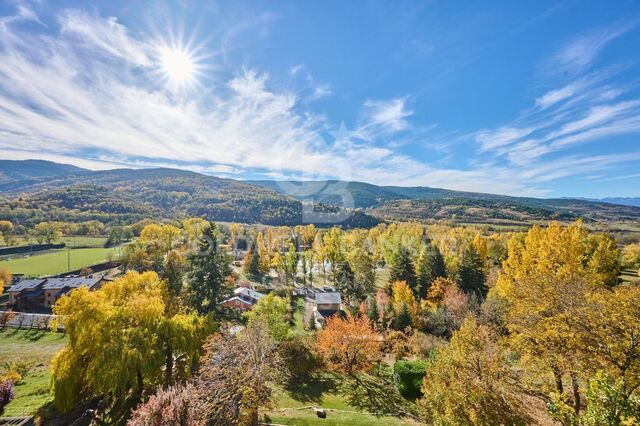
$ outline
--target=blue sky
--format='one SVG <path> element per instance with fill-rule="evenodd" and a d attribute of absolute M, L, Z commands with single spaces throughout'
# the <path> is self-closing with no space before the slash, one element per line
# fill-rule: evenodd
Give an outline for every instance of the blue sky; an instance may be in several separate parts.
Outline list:
<path fill-rule="evenodd" d="M 397 185 L 417 185 L 517 195 L 544 196 L 640 196 L 640 2 L 556 2 L 359 1 L 195 2 L 22 0 L 0 2 L 0 159 L 42 158 L 97 169 L 158 166 L 177 167 L 230 178 L 314 179 L 333 178 Z M 174 69 L 189 68 L 178 80 Z"/>

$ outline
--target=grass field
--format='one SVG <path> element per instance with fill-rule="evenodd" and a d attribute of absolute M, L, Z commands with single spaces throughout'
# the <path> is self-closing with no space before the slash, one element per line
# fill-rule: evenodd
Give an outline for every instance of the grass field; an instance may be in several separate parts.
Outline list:
<path fill-rule="evenodd" d="M 0 331 L 0 359 L 2 363 L 19 362 L 27 363 L 30 367 L 29 373 L 24 377 L 23 382 L 16 386 L 16 398 L 6 406 L 4 416 L 17 416 L 25 414 L 32 414 L 52 399 L 49 390 L 50 383 L 49 364 L 53 355 L 63 347 L 67 340 L 66 335 L 39 331 L 5 329 Z M 4 371 L 1 367 L 0 373 Z"/>
<path fill-rule="evenodd" d="M 276 393 L 276 406 L 273 410 L 263 413 L 262 418 L 267 423 L 294 425 L 324 425 L 335 426 L 342 425 L 357 426 L 361 425 L 382 426 L 396 426 L 413 425 L 417 423 L 407 418 L 399 418 L 391 415 L 400 411 L 407 412 L 415 411 L 415 406 L 402 398 L 388 378 L 365 375 L 360 376 L 356 379 L 340 374 L 325 373 L 315 379 L 300 385 L 290 386 L 285 389 L 278 389 Z M 314 411 L 306 407 L 320 407 L 326 410 L 328 416 L 324 419 L 318 418 Z"/>
<path fill-rule="evenodd" d="M 8 260 L 0 261 L 0 267 L 4 267 L 9 269 L 14 274 L 20 273 L 29 276 L 36 276 L 58 274 L 79 269 L 99 263 L 106 260 L 109 253 L 111 253 L 115 259 L 118 255 L 118 247 L 110 248 L 82 248 L 70 250 L 70 267 L 68 267 L 68 250 L 66 249 L 52 251 L 42 254 L 36 254 L 29 257 L 25 257 Z"/>

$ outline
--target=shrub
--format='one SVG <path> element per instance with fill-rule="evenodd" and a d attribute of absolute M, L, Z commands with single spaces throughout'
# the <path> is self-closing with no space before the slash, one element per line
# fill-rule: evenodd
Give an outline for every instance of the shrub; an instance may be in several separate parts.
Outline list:
<path fill-rule="evenodd" d="M 128 426 L 195 426 L 203 424 L 198 420 L 198 412 L 196 404 L 198 399 L 194 394 L 194 388 L 190 385 L 185 386 L 176 386 L 165 389 L 160 389 L 145 403 L 140 404 L 133 412 L 127 423 Z"/>
<path fill-rule="evenodd" d="M 23 377 L 21 374 L 14 370 L 10 370 L 6 372 L 0 377 L 0 381 L 5 382 L 10 382 L 13 384 L 18 384 L 23 381 Z"/>
<path fill-rule="evenodd" d="M 421 388 L 426 369 L 426 363 L 422 361 L 417 361 L 399 360 L 394 365 L 394 380 L 397 388 L 402 395 L 407 398 L 417 398 L 422 396 Z"/>
<path fill-rule="evenodd" d="M 0 382 L 0 416 L 4 411 L 4 409 L 8 403 L 12 401 L 15 396 L 14 384 L 10 381 L 7 380 Z"/>

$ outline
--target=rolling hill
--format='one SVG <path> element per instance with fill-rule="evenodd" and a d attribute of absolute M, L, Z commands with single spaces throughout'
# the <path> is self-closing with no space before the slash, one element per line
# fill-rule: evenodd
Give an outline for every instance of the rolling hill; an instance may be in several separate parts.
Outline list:
<path fill-rule="evenodd" d="M 276 225 L 294 225 L 303 223 L 330 224 L 338 222 L 345 227 L 370 227 L 384 220 L 448 220 L 462 223 L 529 224 L 537 221 L 582 219 L 592 222 L 639 222 L 640 207 L 577 199 L 543 199 L 457 191 L 427 187 L 380 186 L 359 182 L 331 181 L 302 182 L 288 181 L 242 181 L 222 178 L 176 169 L 121 169 L 102 171 L 90 171 L 72 166 L 34 160 L 0 162 L 0 218 L 7 218 L 19 224 L 31 225 L 43 220 L 99 220 L 105 223 L 127 223 L 147 217 L 173 219 L 189 216 L 201 216 L 211 220 Z"/>
<path fill-rule="evenodd" d="M 257 180 L 250 183 L 290 195 L 300 200 L 364 209 L 365 212 L 384 219 L 395 220 L 453 220 L 459 222 L 471 222 L 482 223 L 503 222 L 523 224 L 544 220 L 573 220 L 581 218 L 587 221 L 614 221 L 619 222 L 636 221 L 640 220 L 640 207 L 614 204 L 607 202 L 565 198 L 547 199 L 458 191 L 428 187 L 413 187 L 381 186 L 360 182 L 330 181 L 284 181 L 286 182 Z"/>
<path fill-rule="evenodd" d="M 58 220 L 73 221 L 96 220 L 106 223 L 128 223 L 145 218 L 176 219 L 188 216 L 200 216 L 211 220 L 276 225 L 294 225 L 303 223 L 303 204 L 298 200 L 268 189 L 235 180 L 219 178 L 181 170 L 160 168 L 156 169 L 122 169 L 103 171 L 82 171 L 72 170 L 72 174 L 46 177 L 32 176 L 0 185 L 0 217 L 9 219 L 18 224 L 32 225 L 43 220 Z M 378 220 L 358 212 L 348 212 L 332 206 L 332 214 L 342 213 L 344 227 L 375 224 Z"/>
<path fill-rule="evenodd" d="M 13 184 L 20 182 L 22 186 L 34 183 L 43 178 L 54 177 L 76 174 L 81 174 L 89 172 L 88 170 L 71 165 L 65 164 L 61 164 L 49 161 L 39 160 L 24 160 L 20 161 L 14 160 L 0 160 L 0 185 Z"/>

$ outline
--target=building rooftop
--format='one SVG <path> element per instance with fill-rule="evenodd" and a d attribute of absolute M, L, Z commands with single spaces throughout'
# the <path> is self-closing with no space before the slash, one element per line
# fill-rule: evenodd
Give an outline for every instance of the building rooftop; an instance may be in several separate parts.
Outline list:
<path fill-rule="evenodd" d="M 22 291 L 28 289 L 32 289 L 40 285 L 46 281 L 46 279 L 27 279 L 29 280 L 24 280 L 20 281 L 9 288 L 8 291 Z"/>
<path fill-rule="evenodd" d="M 76 288 L 83 286 L 91 288 L 101 280 L 101 277 L 72 277 L 68 278 L 48 278 L 43 286 L 44 289 L 61 289 L 65 287 Z"/>
<path fill-rule="evenodd" d="M 316 304 L 341 304 L 341 297 L 340 293 L 336 292 L 331 292 L 329 293 L 316 293 L 315 296 L 315 300 Z"/>
<path fill-rule="evenodd" d="M 15 291 L 19 292 L 30 289 L 33 289 L 37 287 L 42 287 L 43 290 L 58 290 L 66 287 L 73 288 L 84 286 L 91 288 L 101 281 L 101 277 L 70 277 L 68 278 L 47 278 L 22 280 L 10 287 L 8 291 Z"/>
<path fill-rule="evenodd" d="M 244 287 L 239 287 L 235 289 L 234 290 L 234 295 L 238 296 L 242 295 L 253 299 L 258 300 L 265 296 L 264 294 L 258 292 L 248 288 Z"/>

